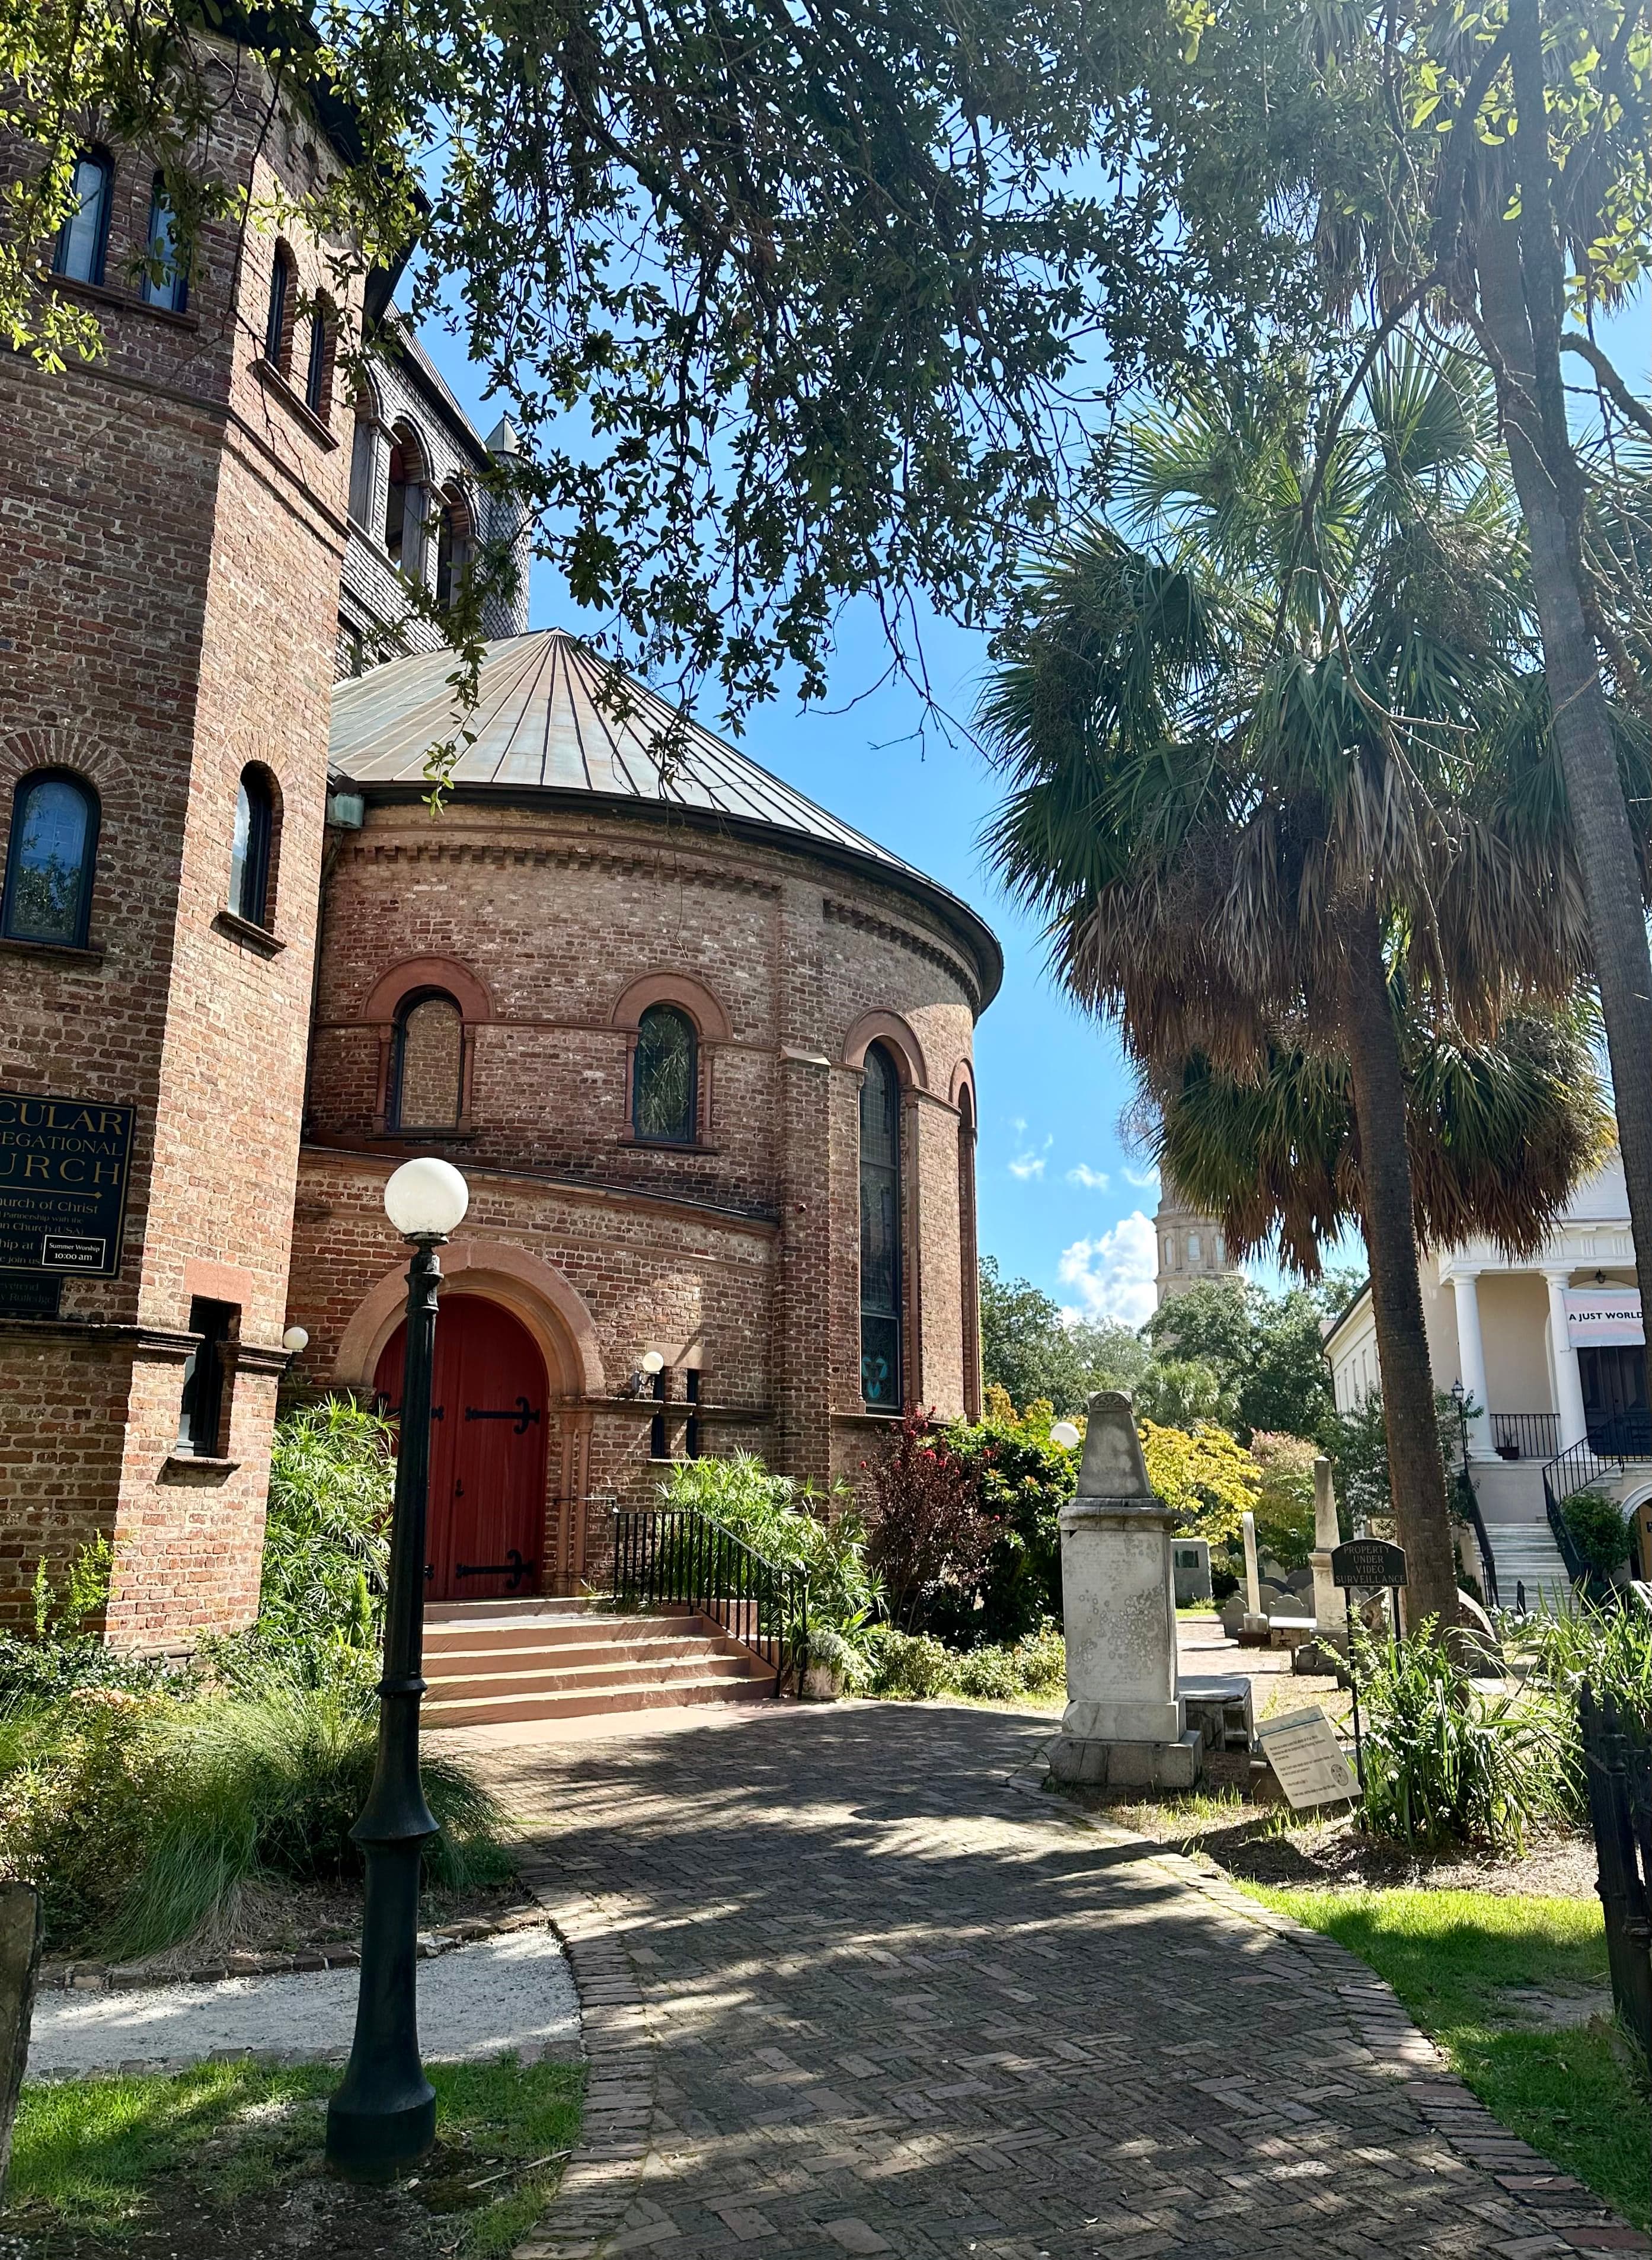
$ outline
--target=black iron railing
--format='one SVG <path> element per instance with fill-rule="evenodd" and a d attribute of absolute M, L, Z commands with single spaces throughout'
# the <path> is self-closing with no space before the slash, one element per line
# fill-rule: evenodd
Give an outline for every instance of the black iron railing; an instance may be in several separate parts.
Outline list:
<path fill-rule="evenodd" d="M 1592 1483 L 1605 1468 L 1594 1460 L 1587 1444 L 1580 1444 L 1556 1457 L 1542 1469 L 1542 1480 L 1547 1519 L 1568 1576 L 1575 1586 L 1589 1584 L 1589 1570 L 1577 1548 L 1561 1508 L 1565 1498 Z"/>
<path fill-rule="evenodd" d="M 1499 1456 L 1511 1460 L 1549 1460 L 1558 1451 L 1558 1420 L 1554 1412 L 1491 1412 L 1488 1414 L 1492 1448 Z"/>
<path fill-rule="evenodd" d="M 1496 1563 L 1488 1532 L 1473 1484 L 1466 1468 L 1459 1469 L 1457 1478 L 1459 1513 L 1474 1531 L 1485 1577 L 1484 1599 L 1489 1608 L 1499 1606 Z"/>
<path fill-rule="evenodd" d="M 1579 1688 L 1579 1716 L 1590 1807 L 1613 1994 L 1619 2014 L 1648 2059 L 1652 2059 L 1652 1757 L 1642 1734 L 1618 1715 L 1609 1698 L 1597 1704 L 1586 1680 Z"/>
<path fill-rule="evenodd" d="M 696 1509 L 658 1507 L 613 1511 L 612 1596 L 615 1601 L 647 1607 L 686 1606 L 708 1618 L 774 1669 L 776 1696 L 779 1696 L 789 1664 L 796 1666 L 800 1680 L 807 1657 L 807 1583 L 803 1572 L 776 1564 Z"/>

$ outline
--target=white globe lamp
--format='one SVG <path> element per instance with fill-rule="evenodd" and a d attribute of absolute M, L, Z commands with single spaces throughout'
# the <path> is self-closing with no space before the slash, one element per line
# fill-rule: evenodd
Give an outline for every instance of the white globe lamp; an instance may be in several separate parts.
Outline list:
<path fill-rule="evenodd" d="M 665 1362 L 662 1355 L 656 1350 L 650 1350 L 643 1355 L 640 1362 L 641 1370 L 652 1378 L 662 1370 Z"/>
<path fill-rule="evenodd" d="M 307 1330 L 302 1327 L 295 1325 L 286 1329 L 282 1338 L 282 1348 L 292 1355 L 298 1355 L 308 1347 L 310 1338 Z"/>
<path fill-rule="evenodd" d="M 411 1241 L 437 1241 L 447 1238 L 466 1216 L 469 1190 L 463 1176 L 451 1163 L 434 1156 L 420 1156 L 404 1163 L 392 1173 L 384 1188 L 384 1206 L 390 1220 L 399 1234 Z"/>
<path fill-rule="evenodd" d="M 1062 1448 L 1071 1449 L 1081 1441 L 1081 1434 L 1075 1423 L 1066 1420 L 1055 1423 L 1050 1431 L 1050 1441 Z"/>

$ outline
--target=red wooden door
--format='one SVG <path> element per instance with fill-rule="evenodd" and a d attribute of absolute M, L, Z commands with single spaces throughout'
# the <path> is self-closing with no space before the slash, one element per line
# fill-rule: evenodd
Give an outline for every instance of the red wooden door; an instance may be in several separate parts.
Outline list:
<path fill-rule="evenodd" d="M 454 1295 L 441 1303 L 438 1315 L 433 1391 L 427 1598 L 437 1600 L 494 1598 L 540 1590 L 544 1529 L 547 1387 L 543 1358 L 526 1330 L 510 1312 L 476 1295 Z M 405 1327 L 399 1327 L 379 1359 L 375 1386 L 393 1410 L 399 1408 Z"/>

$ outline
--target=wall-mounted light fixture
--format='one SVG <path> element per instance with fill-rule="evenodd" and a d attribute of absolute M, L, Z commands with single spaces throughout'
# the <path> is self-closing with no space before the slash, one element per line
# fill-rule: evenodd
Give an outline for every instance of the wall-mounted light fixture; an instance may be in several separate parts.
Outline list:
<path fill-rule="evenodd" d="M 654 1381 L 664 1368 L 665 1360 L 658 1351 L 649 1350 L 644 1354 L 625 1384 L 623 1393 L 633 1398 L 640 1398 L 651 1392 Z"/>

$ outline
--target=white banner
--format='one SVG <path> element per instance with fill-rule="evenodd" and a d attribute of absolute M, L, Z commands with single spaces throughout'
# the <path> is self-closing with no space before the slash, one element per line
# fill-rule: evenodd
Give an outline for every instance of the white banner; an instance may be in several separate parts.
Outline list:
<path fill-rule="evenodd" d="M 1642 1344 L 1644 1341 L 1641 1292 L 1637 1287 L 1609 1286 L 1604 1288 L 1566 1291 L 1569 1341 L 1572 1348 Z"/>

